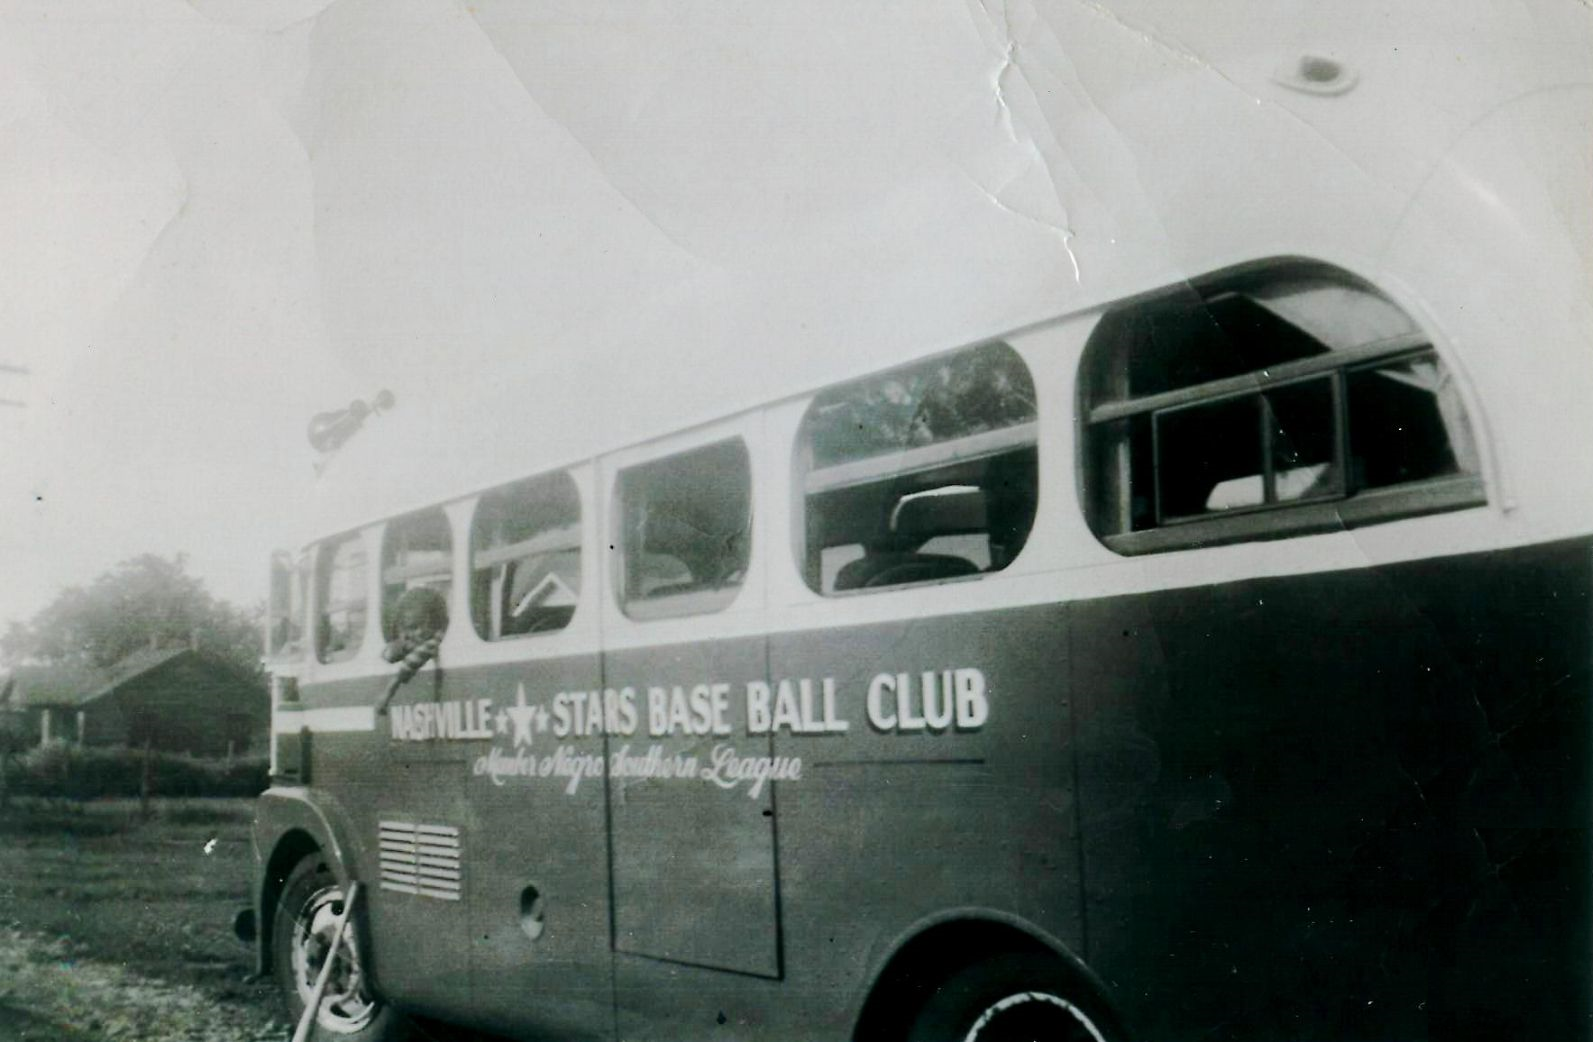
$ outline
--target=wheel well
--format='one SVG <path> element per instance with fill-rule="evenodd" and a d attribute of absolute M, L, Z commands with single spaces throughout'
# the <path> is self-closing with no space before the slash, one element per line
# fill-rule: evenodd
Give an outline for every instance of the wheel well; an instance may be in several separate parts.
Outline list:
<path fill-rule="evenodd" d="M 288 832 L 279 840 L 266 865 L 260 901 L 259 920 L 259 932 L 262 967 L 270 967 L 273 955 L 274 918 L 282 890 L 289 873 L 306 856 L 320 851 L 320 844 L 307 832 L 297 828 Z"/>
<path fill-rule="evenodd" d="M 901 1042 L 906 1036 L 912 1013 L 920 1009 L 944 982 L 963 969 L 1001 955 L 1030 954 L 1054 959 L 1058 974 L 1080 1000 L 1087 999 L 1102 1009 L 1108 1008 L 1100 989 L 1086 970 L 1071 957 L 1016 927 L 993 921 L 972 919 L 937 924 L 912 938 L 891 959 L 877 979 L 863 1007 L 853 1038 L 861 1042 Z"/>

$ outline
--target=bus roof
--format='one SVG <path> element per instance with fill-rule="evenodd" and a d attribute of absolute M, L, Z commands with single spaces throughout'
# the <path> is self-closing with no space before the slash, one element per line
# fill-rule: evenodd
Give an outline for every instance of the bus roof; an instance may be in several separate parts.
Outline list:
<path fill-rule="evenodd" d="M 1373 275 L 1418 188 L 1465 129 L 1510 99 L 1552 85 L 1589 79 L 1589 11 L 1568 3 L 1316 3 L 1039 0 L 1031 4 L 900 3 L 882 8 L 836 1 L 777 8 L 561 0 L 534 8 L 496 0 L 471 4 L 471 17 L 545 121 L 515 132 L 554 135 L 580 153 L 545 174 L 593 186 L 587 202 L 605 221 L 582 264 L 619 273 L 487 364 L 464 350 L 466 372 L 393 383 L 399 403 L 352 438 L 326 466 L 312 535 L 325 534 L 585 458 L 867 372 L 1260 257 L 1303 254 Z M 671 260 L 635 275 L 630 254 L 654 256 L 662 241 Z M 490 208 L 490 187 L 469 194 Z M 531 210 L 524 235 L 540 234 Z"/>

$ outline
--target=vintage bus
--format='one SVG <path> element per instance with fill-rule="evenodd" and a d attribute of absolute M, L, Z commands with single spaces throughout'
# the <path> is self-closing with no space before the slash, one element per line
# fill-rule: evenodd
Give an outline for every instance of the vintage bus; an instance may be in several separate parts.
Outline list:
<path fill-rule="evenodd" d="M 1223 49 L 1206 4 L 1025 7 L 1012 119 L 1045 118 L 1070 161 L 1051 168 L 1077 206 L 1051 243 L 1079 278 L 1002 277 L 999 239 L 917 314 L 774 306 L 775 286 L 721 284 L 618 314 L 549 365 L 491 374 L 493 388 L 446 406 L 405 397 L 348 439 L 327 465 L 302 546 L 278 559 L 267 649 L 274 677 L 272 785 L 258 803 L 258 956 L 297 1012 L 332 957 L 316 1038 L 393 1039 L 417 1016 L 522 1038 L 968 1040 L 1587 1038 L 1593 1009 L 1589 743 L 1593 741 L 1593 404 L 1588 12 L 1575 4 L 1422 6 L 1424 23 L 1368 4 L 1316 14 L 1317 48 L 1257 4 L 1221 5 L 1244 46 Z M 433 611 L 424 633 L 399 632 L 406 598 Z M 1035 23 L 1075 62 L 1048 65 Z M 353 883 L 352 931 L 328 954 Z"/>

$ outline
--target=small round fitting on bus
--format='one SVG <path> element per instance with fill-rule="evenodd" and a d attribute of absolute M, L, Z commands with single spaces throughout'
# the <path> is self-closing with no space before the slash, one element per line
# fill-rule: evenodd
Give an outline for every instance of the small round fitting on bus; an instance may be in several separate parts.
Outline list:
<path fill-rule="evenodd" d="M 1353 70 L 1337 59 L 1319 55 L 1305 54 L 1279 68 L 1273 77 L 1275 83 L 1301 92 L 1323 95 L 1335 95 L 1345 93 L 1355 85 L 1358 79 Z"/>
<path fill-rule="evenodd" d="M 520 922 L 521 928 L 528 938 L 534 941 L 539 940 L 545 931 L 545 903 L 537 887 L 528 885 L 522 891 L 520 897 Z"/>

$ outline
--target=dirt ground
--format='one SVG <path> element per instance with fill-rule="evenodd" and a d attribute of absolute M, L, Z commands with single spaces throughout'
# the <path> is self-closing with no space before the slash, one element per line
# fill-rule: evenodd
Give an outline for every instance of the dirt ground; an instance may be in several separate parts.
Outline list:
<path fill-rule="evenodd" d="M 284 1039 L 289 1035 L 270 984 L 245 980 L 253 969 L 252 952 L 231 934 L 232 913 L 247 902 L 253 865 L 248 842 L 251 801 L 195 800 L 157 802 L 148 821 L 141 817 L 137 803 L 18 802 L 0 812 L 0 1041 L 139 1042 L 162 1040 L 249 1042 Z"/>
<path fill-rule="evenodd" d="M 254 970 L 253 950 L 233 936 L 233 913 L 247 904 L 254 867 L 248 836 L 253 800 L 155 800 L 148 820 L 133 801 L 16 801 L 0 811 L 0 1042 L 286 1042 L 290 1035 L 273 983 L 248 979 Z M 443 1024 L 415 1024 L 417 1037 L 434 1042 L 496 1042 Z"/>

